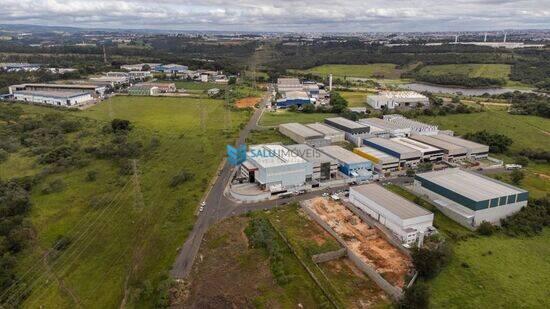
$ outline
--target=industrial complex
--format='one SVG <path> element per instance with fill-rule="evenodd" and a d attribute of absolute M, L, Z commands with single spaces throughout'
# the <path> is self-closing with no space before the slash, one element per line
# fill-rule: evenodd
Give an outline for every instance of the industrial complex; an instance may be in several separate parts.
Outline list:
<path fill-rule="evenodd" d="M 367 97 L 367 104 L 376 109 L 394 109 L 400 107 L 415 107 L 419 105 L 424 106 L 429 106 L 429 99 L 425 96 L 416 92 L 410 91 L 383 91 L 376 95 L 371 95 Z"/>

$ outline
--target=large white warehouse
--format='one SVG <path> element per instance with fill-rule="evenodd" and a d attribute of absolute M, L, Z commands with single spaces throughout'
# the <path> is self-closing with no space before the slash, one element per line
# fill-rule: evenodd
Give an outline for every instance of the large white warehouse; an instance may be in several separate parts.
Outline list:
<path fill-rule="evenodd" d="M 15 91 L 13 95 L 14 100 L 25 102 L 29 102 L 43 104 L 66 107 L 70 107 L 80 105 L 92 101 L 94 99 L 89 92 L 75 91 Z"/>
<path fill-rule="evenodd" d="M 277 191 L 283 189 L 302 186 L 307 182 L 311 181 L 313 172 L 312 164 L 285 147 L 281 145 L 273 145 L 259 145 L 251 146 L 247 155 L 247 160 L 241 167 L 247 169 L 248 175 L 258 183 L 262 189 L 266 189 L 272 191 Z"/>
<path fill-rule="evenodd" d="M 527 191 L 487 177 L 456 168 L 434 171 L 415 175 L 414 187 L 417 192 L 427 196 L 444 210 L 446 214 L 461 224 L 471 226 L 477 226 L 483 222 L 498 223 L 501 219 L 518 211 L 523 207 L 527 205 L 528 195 Z"/>
<path fill-rule="evenodd" d="M 383 91 L 376 95 L 371 95 L 367 97 L 367 103 L 372 107 L 376 109 L 384 109 L 382 108 L 394 109 L 398 107 L 415 107 L 418 105 L 427 106 L 429 105 L 429 101 L 428 97 L 413 91 Z"/>
<path fill-rule="evenodd" d="M 382 224 L 392 231 L 403 243 L 411 244 L 418 240 L 425 233 L 433 228 L 433 221 L 434 215 L 430 212 L 377 184 L 372 183 L 350 188 L 350 202 Z"/>

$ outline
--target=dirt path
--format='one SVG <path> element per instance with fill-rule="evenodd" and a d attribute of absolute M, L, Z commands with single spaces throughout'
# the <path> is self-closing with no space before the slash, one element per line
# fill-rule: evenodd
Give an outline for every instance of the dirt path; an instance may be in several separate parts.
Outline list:
<path fill-rule="evenodd" d="M 83 307 L 80 300 L 73 290 L 66 285 L 64 280 L 56 275 L 52 268 L 51 267 L 48 262 L 48 258 L 49 254 L 46 253 L 44 259 L 42 259 L 44 265 L 49 276 L 50 277 L 54 278 L 62 292 L 70 296 L 71 300 L 72 300 L 76 307 L 80 308 L 84 308 Z"/>

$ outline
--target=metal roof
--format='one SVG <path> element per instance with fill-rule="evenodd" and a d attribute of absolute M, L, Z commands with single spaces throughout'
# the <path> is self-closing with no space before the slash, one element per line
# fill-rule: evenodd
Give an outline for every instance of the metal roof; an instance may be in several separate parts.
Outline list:
<path fill-rule="evenodd" d="M 279 131 L 282 127 L 283 128 L 292 132 L 295 134 L 307 139 L 323 138 L 325 136 L 324 135 L 302 124 L 298 123 L 286 123 L 284 124 L 280 124 L 279 127 Z"/>
<path fill-rule="evenodd" d="M 64 99 L 71 98 L 86 95 L 90 95 L 89 92 L 75 91 L 39 91 L 25 90 L 23 91 L 18 91 L 14 92 L 14 95 L 20 94 L 46 97 Z"/>
<path fill-rule="evenodd" d="M 406 146 L 417 150 L 424 154 L 424 153 L 437 151 L 441 152 L 443 151 L 439 148 L 426 144 L 420 142 L 409 138 L 402 138 L 398 137 L 396 138 L 392 138 L 391 140 Z"/>
<path fill-rule="evenodd" d="M 304 163 L 308 162 L 290 150 L 281 145 L 273 144 L 266 144 L 264 145 L 258 145 L 250 146 L 250 150 L 247 154 L 247 158 L 252 161 L 256 163 L 260 166 L 264 168 L 286 165 L 290 165 L 298 163 Z"/>
<path fill-rule="evenodd" d="M 477 174 L 459 169 L 460 168 L 452 168 L 443 170 L 417 174 L 417 177 L 427 180 L 433 183 L 450 190 L 475 201 L 482 201 L 502 197 L 502 196 L 513 195 L 526 192 L 526 191 L 490 178 Z"/>
<path fill-rule="evenodd" d="M 442 140 L 430 136 L 414 134 L 410 136 L 411 139 L 419 141 L 426 144 L 434 146 L 447 151 L 450 155 L 465 154 L 467 153 L 467 149 L 458 145 Z"/>
<path fill-rule="evenodd" d="M 366 126 L 365 125 L 348 119 L 341 117 L 335 117 L 333 118 L 329 118 L 325 119 L 325 121 L 329 121 L 334 123 L 348 128 L 351 129 L 366 128 Z"/>
<path fill-rule="evenodd" d="M 304 159 L 309 162 L 320 163 L 328 162 L 332 162 L 336 163 L 336 160 L 317 149 L 305 144 L 297 144 L 293 145 L 286 145 L 285 147 Z"/>
<path fill-rule="evenodd" d="M 412 148 L 401 144 L 392 140 L 381 138 L 376 137 L 374 138 L 369 138 L 365 140 L 381 146 L 394 152 L 398 153 L 404 159 L 412 157 L 421 157 L 422 153 L 418 150 Z"/>
<path fill-rule="evenodd" d="M 454 144 L 460 146 L 467 148 L 469 151 L 482 152 L 488 152 L 489 150 L 489 146 L 470 141 L 459 137 L 447 135 L 448 134 L 438 134 L 433 136 L 434 138 Z"/>
<path fill-rule="evenodd" d="M 432 214 L 431 212 L 390 191 L 375 183 L 351 187 L 349 192 L 354 191 L 377 204 L 402 219 L 409 219 Z"/>
<path fill-rule="evenodd" d="M 372 156 L 380 160 L 382 164 L 394 163 L 398 163 L 399 159 L 395 157 L 381 151 L 377 149 L 367 146 L 362 146 L 364 147 L 356 148 L 356 151 L 360 151 L 361 152 Z"/>
<path fill-rule="evenodd" d="M 346 164 L 357 164 L 370 162 L 370 161 L 354 153 L 339 146 L 325 146 L 323 147 L 317 148 L 329 156 L 334 158 L 337 160 Z"/>
<path fill-rule="evenodd" d="M 410 131 L 410 128 L 402 126 L 392 122 L 377 118 L 367 118 L 363 119 L 359 119 L 358 122 L 364 124 L 364 125 L 373 126 L 377 127 L 383 130 L 391 131 L 396 130 L 401 130 Z"/>
<path fill-rule="evenodd" d="M 306 126 L 322 134 L 330 136 L 332 135 L 336 135 L 340 134 L 340 135 L 344 134 L 344 132 L 322 123 L 314 123 L 310 124 L 306 124 Z"/>

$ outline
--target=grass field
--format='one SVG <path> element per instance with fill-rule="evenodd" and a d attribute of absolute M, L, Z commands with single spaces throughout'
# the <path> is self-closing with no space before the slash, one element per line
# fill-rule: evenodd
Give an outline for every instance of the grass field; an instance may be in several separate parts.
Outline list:
<path fill-rule="evenodd" d="M 127 306 L 135 308 L 150 308 L 156 306 L 159 295 L 164 295 L 163 283 L 180 247 L 194 223 L 196 206 L 223 156 L 225 144 L 233 142 L 241 125 L 249 116 L 249 111 L 231 112 L 231 123 L 225 126 L 223 101 L 218 100 L 179 98 L 115 97 L 85 111 L 63 111 L 33 106 L 22 106 L 27 113 L 64 113 L 71 116 L 95 120 L 98 125 L 87 130 L 99 130 L 113 118 L 129 119 L 134 126 L 129 138 L 148 144 L 153 135 L 161 142 L 157 149 L 138 160 L 139 185 L 127 176 L 120 176 L 117 168 L 111 161 L 93 160 L 87 167 L 48 176 L 44 182 L 60 178 L 66 183 L 66 190 L 46 195 L 40 193 L 41 185 L 32 191 L 32 207 L 30 219 L 36 232 L 36 239 L 31 247 L 22 253 L 18 265 L 21 274 L 37 263 L 25 281 L 32 287 L 32 291 L 23 306 L 61 308 L 87 307 L 108 308 L 119 307 L 124 297 Z M 33 172 L 31 158 L 14 156 L 1 166 L 2 177 L 10 177 Z M 73 242 L 60 256 L 44 264 L 39 258 L 41 253 L 52 246 L 59 235 L 65 235 Z M 175 188 L 169 186 L 171 178 L 184 169 L 194 175 L 192 179 Z M 85 182 L 87 170 L 95 170 L 98 174 L 96 182 Z M 21 167 L 13 168 L 12 163 L 22 161 Z M 81 238 L 75 235 L 86 235 Z"/>
<path fill-rule="evenodd" d="M 296 143 L 292 139 L 279 133 L 276 128 L 272 128 L 268 129 L 251 131 L 245 142 L 249 145 L 261 144 L 270 143 L 281 143 L 285 145 L 288 145 Z"/>
<path fill-rule="evenodd" d="M 276 126 L 283 123 L 294 122 L 303 123 L 322 122 L 325 118 L 336 117 L 336 114 L 326 113 L 312 113 L 292 112 L 284 110 L 278 110 L 274 112 L 264 112 L 259 122 L 260 126 Z"/>
<path fill-rule="evenodd" d="M 512 238 L 499 235 L 488 237 L 471 238 L 458 244 L 454 248 L 454 255 L 450 264 L 431 282 L 432 308 L 548 308 L 550 304 L 547 287 L 550 286 L 550 264 L 548 258 L 550 254 L 550 229 L 546 228 L 542 235 L 531 238 Z"/>
<path fill-rule="evenodd" d="M 442 65 L 428 65 L 421 68 L 419 72 L 423 74 L 438 75 L 442 75 L 450 73 L 459 74 L 463 74 L 472 77 L 497 78 L 500 78 L 508 80 L 510 73 L 511 65 L 503 64 L 444 64 Z"/>
<path fill-rule="evenodd" d="M 338 93 L 345 99 L 347 100 L 349 108 L 350 107 L 363 107 L 367 105 L 366 103 L 366 99 L 369 93 L 365 92 L 361 92 L 357 91 L 358 92 L 344 91 L 339 91 Z"/>
<path fill-rule="evenodd" d="M 541 117 L 524 115 L 512 115 L 508 113 L 500 107 L 489 107 L 485 112 L 469 114 L 461 114 L 442 116 L 421 116 L 418 120 L 438 125 L 442 129 L 449 129 L 455 131 L 457 135 L 484 130 L 493 133 L 504 134 L 512 139 L 513 143 L 510 147 L 511 152 L 518 152 L 524 149 L 541 149 L 546 151 L 550 151 L 550 120 Z M 537 174 L 550 175 L 550 166 L 547 164 L 536 164 L 533 162 L 524 170 L 526 173 L 526 177 L 522 183 L 523 187 L 532 192 L 532 196 L 537 197 L 543 196 L 550 191 L 550 181 Z M 503 155 L 492 155 L 503 159 L 508 163 L 513 163 L 513 158 Z"/>
<path fill-rule="evenodd" d="M 462 74 L 472 77 L 497 78 L 506 80 L 506 87 L 521 89 L 529 89 L 533 87 L 516 81 L 511 81 L 509 78 L 511 67 L 511 65 L 505 64 L 445 64 L 443 65 L 428 65 L 420 69 L 419 73 L 433 75 L 441 75 L 449 73 Z"/>
<path fill-rule="evenodd" d="M 310 73 L 326 77 L 331 73 L 335 77 L 341 78 L 348 77 L 355 77 L 372 78 L 376 76 L 386 79 L 399 79 L 402 72 L 401 70 L 397 69 L 395 64 L 387 63 L 374 63 L 376 64 L 356 65 L 327 64 L 315 67 L 305 70 L 299 70 L 300 73 Z"/>
<path fill-rule="evenodd" d="M 178 89 L 191 90 L 201 90 L 201 91 L 213 88 L 225 88 L 225 85 L 216 84 L 216 83 L 205 82 L 185 81 L 175 81 L 176 86 Z"/>

